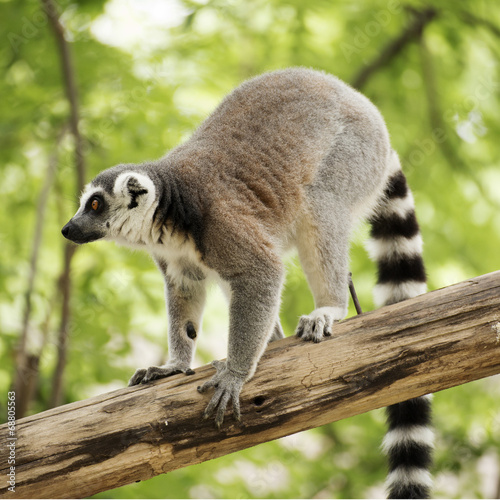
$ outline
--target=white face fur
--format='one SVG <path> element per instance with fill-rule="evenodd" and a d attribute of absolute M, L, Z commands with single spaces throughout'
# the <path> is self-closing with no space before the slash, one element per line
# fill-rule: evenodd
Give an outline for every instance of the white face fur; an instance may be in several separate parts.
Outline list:
<path fill-rule="evenodd" d="M 137 173 L 125 172 L 117 177 L 113 190 L 113 202 L 110 206 L 110 216 L 108 220 L 110 224 L 109 231 L 107 238 L 130 244 L 150 244 L 152 235 L 151 235 L 153 216 L 157 205 L 156 200 L 156 189 L 151 179 L 145 175 Z"/>
<path fill-rule="evenodd" d="M 155 184 L 148 176 L 138 172 L 126 171 L 116 177 L 111 194 L 98 185 L 91 183 L 87 185 L 80 199 L 80 206 L 76 214 L 63 229 L 63 235 L 76 243 L 84 243 L 98 239 L 111 239 L 123 244 L 138 245 L 150 244 L 154 241 L 153 216 L 157 205 Z"/>

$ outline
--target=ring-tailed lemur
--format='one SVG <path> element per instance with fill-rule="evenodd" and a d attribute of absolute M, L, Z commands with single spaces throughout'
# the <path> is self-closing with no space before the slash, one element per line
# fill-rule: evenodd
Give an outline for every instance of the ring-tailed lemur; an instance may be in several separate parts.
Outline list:
<path fill-rule="evenodd" d="M 201 325 L 206 282 L 213 278 L 219 282 L 230 301 L 230 323 L 227 362 L 213 362 L 217 373 L 198 390 L 203 393 L 214 387 L 214 394 L 205 410 L 205 418 L 216 412 L 216 424 L 221 426 L 228 403 L 232 402 L 234 417 L 240 418 L 239 394 L 244 383 L 251 378 L 268 342 L 283 337 L 278 315 L 284 272 L 281 255 L 290 247 L 296 248 L 314 297 L 316 310 L 300 319 L 296 334 L 305 340 L 317 342 L 332 334 L 332 325 L 347 314 L 349 236 L 358 219 L 368 217 L 372 225 L 372 254 L 378 264 L 379 274 L 376 295 L 380 304 L 389 304 L 423 293 L 426 289 L 420 236 L 411 195 L 397 157 L 391 147 L 385 123 L 375 106 L 365 97 L 331 75 L 300 68 L 273 72 L 247 81 L 230 93 L 187 142 L 177 147 L 161 159 L 141 164 L 123 164 L 101 172 L 85 189 L 78 212 L 62 230 L 64 236 L 79 244 L 103 238 L 150 251 L 165 279 L 169 318 L 169 358 L 164 366 L 136 370 L 128 385 L 135 385 L 182 372 L 190 375 L 195 341 Z M 429 427 L 429 403 L 424 397 L 389 407 L 389 430 L 384 444 L 390 456 L 389 495 L 408 498 L 429 495 L 430 480 L 427 470 L 433 438 Z"/>

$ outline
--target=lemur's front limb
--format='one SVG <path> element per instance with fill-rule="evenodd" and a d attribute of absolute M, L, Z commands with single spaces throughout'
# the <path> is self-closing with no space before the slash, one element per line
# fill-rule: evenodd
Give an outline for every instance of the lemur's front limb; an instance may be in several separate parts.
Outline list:
<path fill-rule="evenodd" d="M 147 369 L 138 369 L 129 381 L 129 386 L 147 382 L 179 373 L 184 373 L 188 375 L 195 373 L 191 368 L 195 345 L 195 341 L 201 326 L 201 319 L 206 295 L 204 279 L 194 279 L 187 277 L 180 283 L 175 282 L 166 274 L 167 268 L 163 262 L 158 261 L 158 266 L 165 276 L 167 306 L 169 319 L 168 339 L 169 353 L 167 362 L 161 366 L 152 366 Z"/>
<path fill-rule="evenodd" d="M 213 387 L 215 391 L 204 413 L 204 418 L 208 418 L 216 409 L 215 423 L 220 429 L 227 405 L 231 401 L 235 419 L 240 420 L 240 409 L 239 396 L 244 383 L 253 376 L 258 362 L 273 333 L 279 306 L 280 293 L 282 282 L 282 268 L 270 262 L 264 267 L 255 269 L 230 280 L 231 290 L 229 340 L 227 361 L 216 361 L 212 363 L 217 372 L 212 379 L 197 389 L 202 393 Z"/>

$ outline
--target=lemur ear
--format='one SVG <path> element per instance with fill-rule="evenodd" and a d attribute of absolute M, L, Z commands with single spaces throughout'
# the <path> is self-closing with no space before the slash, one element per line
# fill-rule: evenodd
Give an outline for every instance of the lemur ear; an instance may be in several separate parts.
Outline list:
<path fill-rule="evenodd" d="M 124 205 L 128 206 L 128 209 L 133 209 L 137 207 L 141 204 L 145 208 L 151 204 L 155 197 L 155 187 L 153 182 L 149 176 L 139 172 L 128 171 L 119 175 L 116 180 L 113 191 L 117 197 Z"/>
<path fill-rule="evenodd" d="M 142 195 L 148 193 L 148 190 L 140 182 L 135 176 L 130 176 L 127 181 L 126 187 L 130 196 L 130 202 L 128 206 L 128 210 L 134 208 L 138 206 L 137 198 Z"/>

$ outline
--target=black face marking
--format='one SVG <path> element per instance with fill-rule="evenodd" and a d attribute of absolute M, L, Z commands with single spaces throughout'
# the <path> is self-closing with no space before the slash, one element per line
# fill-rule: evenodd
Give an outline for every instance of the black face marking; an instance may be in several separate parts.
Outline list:
<path fill-rule="evenodd" d="M 106 222 L 106 227 L 109 228 L 110 228 L 110 223 L 108 222 L 110 221 Z"/>
<path fill-rule="evenodd" d="M 196 338 L 197 334 L 193 324 L 190 322 L 189 321 L 186 325 L 186 329 L 187 335 L 189 338 L 194 340 Z"/>

